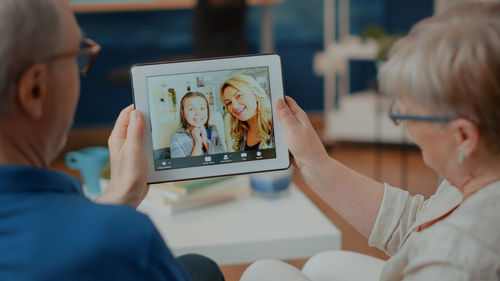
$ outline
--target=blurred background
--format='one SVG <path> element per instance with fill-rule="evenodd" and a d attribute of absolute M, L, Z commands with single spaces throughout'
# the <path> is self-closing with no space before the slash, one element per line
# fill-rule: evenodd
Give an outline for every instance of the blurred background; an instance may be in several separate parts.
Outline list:
<path fill-rule="evenodd" d="M 130 2 L 149 2 L 145 0 L 72 0 L 76 8 L 78 21 L 86 35 L 101 44 L 102 49 L 92 73 L 82 81 L 82 91 L 75 121 L 76 128 L 94 126 L 111 125 L 121 109 L 132 102 L 132 96 L 128 68 L 135 63 L 193 58 L 205 55 L 197 45 L 197 25 L 217 25 L 216 18 L 221 19 L 218 15 L 209 15 L 206 23 L 196 18 L 198 11 L 196 5 L 191 8 L 145 8 L 139 7 L 121 8 L 99 8 L 99 4 L 119 2 L 126 4 Z M 284 81 L 286 94 L 294 98 L 307 111 L 318 112 L 323 110 L 323 77 L 313 72 L 313 56 L 324 49 L 324 0 L 283 0 L 269 6 L 271 14 L 274 46 L 271 50 L 282 56 Z M 432 0 L 350 0 L 349 5 L 349 34 L 359 34 L 371 26 L 376 25 L 391 33 L 404 33 L 417 21 L 433 14 L 434 4 Z M 266 16 L 263 5 L 249 5 L 243 9 L 243 43 L 233 44 L 239 48 L 243 45 L 243 53 L 255 54 L 260 52 L 262 17 Z M 369 87 L 376 76 L 374 61 L 360 61 L 352 60 L 351 65 L 350 89 L 355 91 Z M 222 16 L 223 21 L 239 22 L 226 16 Z M 223 51 L 215 54 L 225 55 Z M 98 6 L 93 11 L 91 6 Z M 337 0 L 337 17 L 339 4 Z"/>
<path fill-rule="evenodd" d="M 386 115 L 390 100 L 377 92 L 377 68 L 383 63 L 389 46 L 420 20 L 465 0 L 219 0 L 72 0 L 72 5 L 86 37 L 92 38 L 103 47 L 91 74 L 82 80 L 82 89 L 73 129 L 69 136 L 67 146 L 62 153 L 88 146 L 105 146 L 114 121 L 122 109 L 133 102 L 129 73 L 130 66 L 139 63 L 270 52 L 279 54 L 282 59 L 285 93 L 297 101 L 306 112 L 331 155 L 348 166 L 377 180 L 401 187 L 414 194 L 417 189 L 427 198 L 435 192 L 439 177 L 423 164 L 419 149 L 414 146 L 402 127 L 395 127 Z M 376 249 L 368 247 L 366 239 L 349 225 L 332 209 L 321 200 L 296 174 L 293 179 L 296 184 L 342 233 L 342 249 L 355 251 L 386 259 L 387 255 Z M 227 280 L 237 280 L 247 265 L 236 265 L 222 267 Z M 300 267 L 306 260 L 293 260 L 289 263 Z M 61 157 L 53 166 L 64 170 Z"/>

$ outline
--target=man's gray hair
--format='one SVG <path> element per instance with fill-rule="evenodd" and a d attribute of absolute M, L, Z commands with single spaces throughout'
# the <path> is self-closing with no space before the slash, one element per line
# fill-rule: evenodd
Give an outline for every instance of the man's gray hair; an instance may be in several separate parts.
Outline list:
<path fill-rule="evenodd" d="M 54 54 L 62 49 L 62 40 L 63 30 L 61 13 L 53 0 L 0 0 L 0 7 L 0 114 L 4 113 L 10 107 L 17 83 L 23 73 L 29 66 Z"/>

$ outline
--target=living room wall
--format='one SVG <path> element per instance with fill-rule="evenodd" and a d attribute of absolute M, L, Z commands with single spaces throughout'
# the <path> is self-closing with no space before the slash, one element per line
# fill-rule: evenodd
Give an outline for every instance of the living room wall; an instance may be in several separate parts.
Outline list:
<path fill-rule="evenodd" d="M 194 42 L 192 32 L 193 12 L 189 10 L 169 10 L 164 11 L 130 12 L 87 14 L 78 14 L 77 18 L 86 36 L 94 39 L 102 45 L 102 51 L 91 74 L 82 80 L 82 89 L 80 101 L 75 119 L 75 127 L 99 126 L 112 124 L 122 108 L 133 102 L 132 93 L 127 69 L 134 63 L 190 58 L 194 57 Z M 286 0 L 284 4 L 277 5 L 273 8 L 274 16 L 275 48 L 277 53 L 281 55 L 283 63 L 284 82 L 286 94 L 296 99 L 306 111 L 320 111 L 323 107 L 323 79 L 313 73 L 312 59 L 314 54 L 323 49 L 323 0 Z M 406 32 L 417 20 L 432 14 L 432 0 L 413 1 L 409 0 L 351 0 L 351 33 L 358 33 L 371 24 L 377 24 L 392 32 Z M 351 89 L 358 90 L 367 87 L 376 76 L 373 62 L 352 62 L 351 67 Z M 258 53 L 261 14 L 259 7 L 249 7 L 247 11 L 247 36 L 250 53 Z"/>

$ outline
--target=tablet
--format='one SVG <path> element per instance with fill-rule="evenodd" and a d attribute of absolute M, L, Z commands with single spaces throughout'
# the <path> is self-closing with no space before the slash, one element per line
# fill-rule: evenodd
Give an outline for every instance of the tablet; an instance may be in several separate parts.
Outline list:
<path fill-rule="evenodd" d="M 143 147 L 148 163 L 148 183 L 154 183 L 286 169 L 290 166 L 289 154 L 284 138 L 282 128 L 274 110 L 277 100 L 284 97 L 283 92 L 281 61 L 277 54 L 249 56 L 134 65 L 131 69 L 132 82 L 135 106 L 143 115 L 146 122 Z"/>

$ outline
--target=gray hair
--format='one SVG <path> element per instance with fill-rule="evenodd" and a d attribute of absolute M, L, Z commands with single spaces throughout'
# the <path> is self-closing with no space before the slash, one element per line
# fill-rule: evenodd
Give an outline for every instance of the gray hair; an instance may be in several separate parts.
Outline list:
<path fill-rule="evenodd" d="M 391 49 L 388 62 L 383 66 L 379 74 L 380 88 L 382 92 L 408 100 L 431 114 L 466 118 L 476 123 L 491 152 L 500 153 L 500 3 L 473 3 L 457 6 L 444 13 L 422 21 L 412 28 L 409 35 L 397 42 Z"/>
<path fill-rule="evenodd" d="M 62 49 L 62 17 L 60 12 L 53 0 L 0 0 L 0 7 L 0 51 L 0 114 L 8 110 L 12 102 L 12 97 L 16 89 L 16 85 L 22 74 L 29 66 L 52 55 Z"/>

